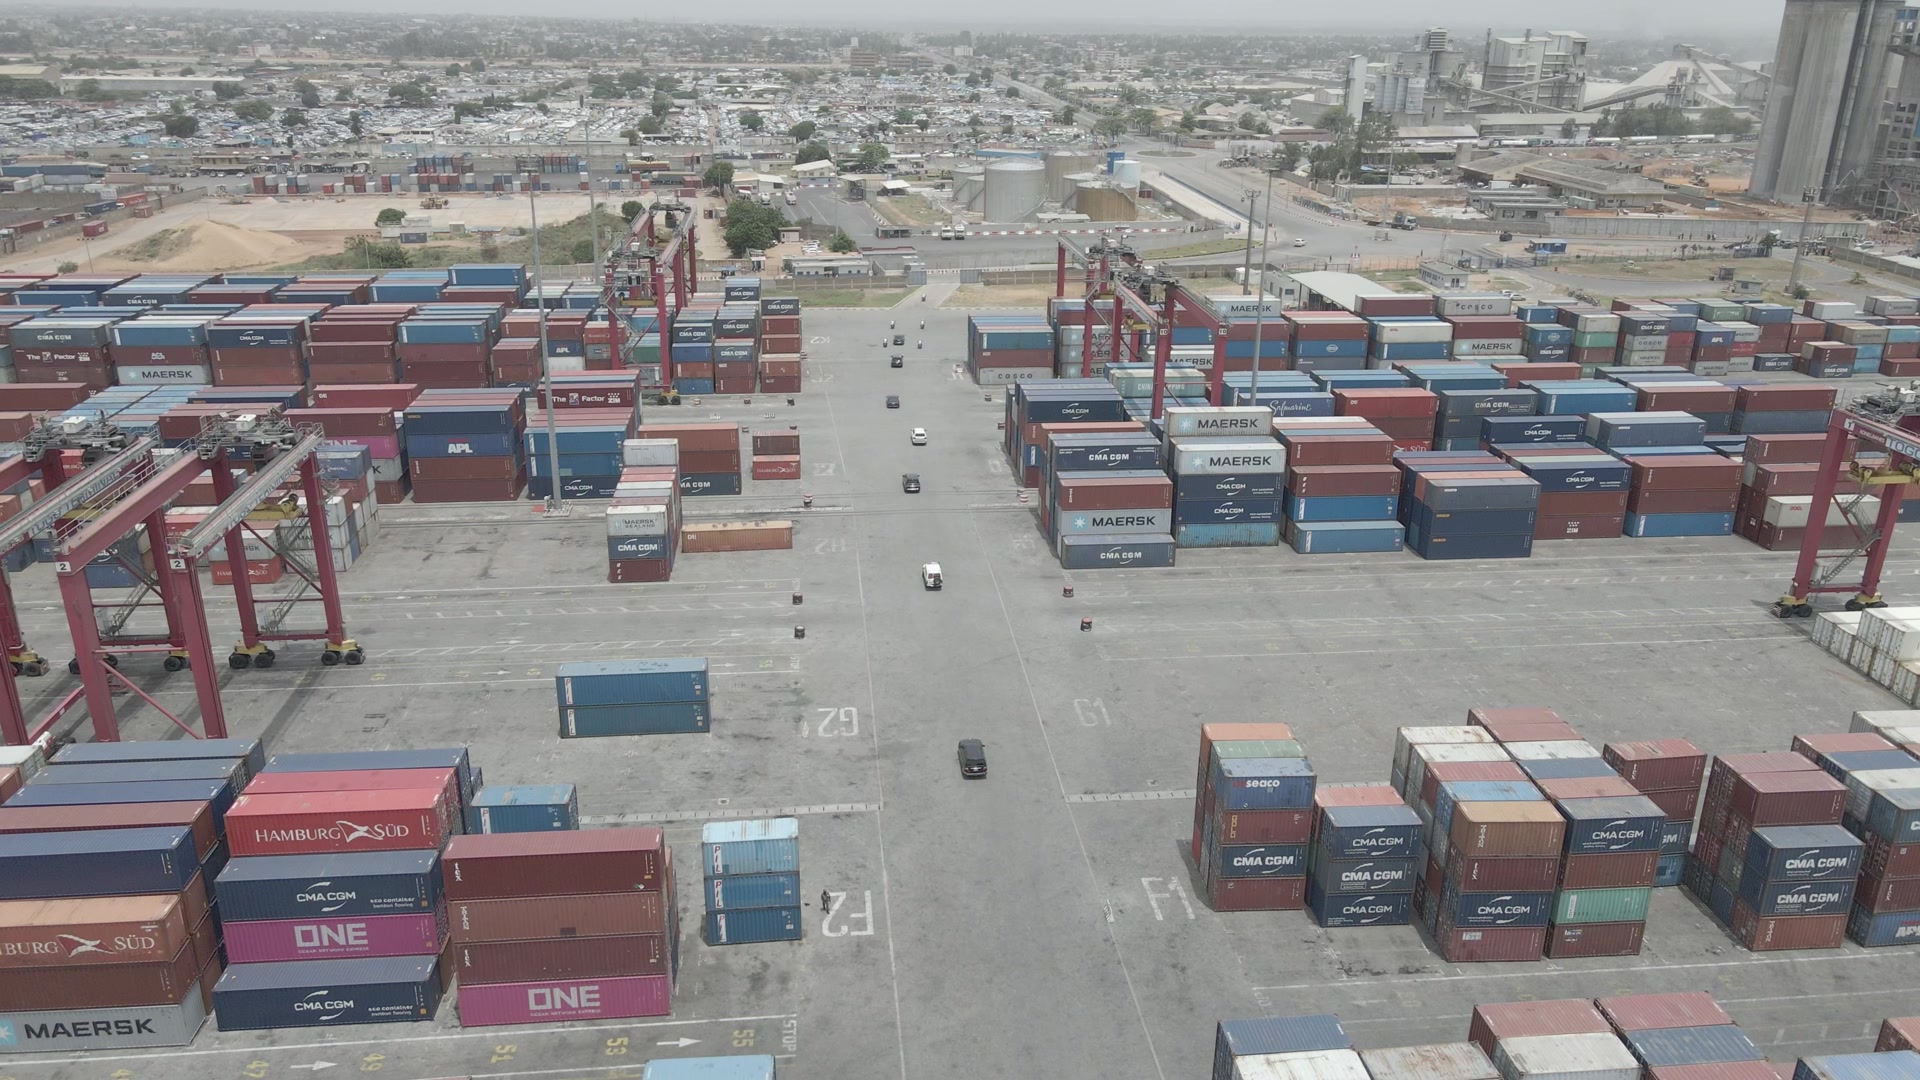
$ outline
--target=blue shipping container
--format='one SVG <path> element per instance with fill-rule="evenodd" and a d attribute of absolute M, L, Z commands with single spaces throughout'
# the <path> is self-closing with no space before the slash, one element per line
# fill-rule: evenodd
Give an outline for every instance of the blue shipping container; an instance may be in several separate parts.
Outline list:
<path fill-rule="evenodd" d="M 1851 911 L 1855 889 L 1855 881 L 1793 882 L 1772 882 L 1748 875 L 1743 877 L 1737 894 L 1757 914 L 1763 917 L 1842 914 Z"/>
<path fill-rule="evenodd" d="M 100 784 L 29 785 L 7 800 L 8 807 L 122 804 L 153 802 L 210 802 L 217 831 L 224 835 L 224 816 L 235 798 L 232 784 L 222 780 L 182 780 Z"/>
<path fill-rule="evenodd" d="M 1655 887 L 1674 887 L 1680 884 L 1684 873 L 1687 857 L 1685 852 L 1661 854 L 1656 864 L 1655 878 L 1653 883 Z"/>
<path fill-rule="evenodd" d="M 800 881 L 798 872 L 739 874 L 705 878 L 704 885 L 706 907 L 709 911 L 798 906 L 800 901 Z"/>
<path fill-rule="evenodd" d="M 412 850 L 334 854 L 245 857 L 232 859 L 213 882 L 212 896 L 224 921 L 286 920 L 327 916 L 347 917 L 413 913 L 437 909 L 442 903 L 442 882 L 438 851 Z"/>
<path fill-rule="evenodd" d="M 1649 1067 L 1765 1060 L 1765 1056 L 1737 1025 L 1726 1024 L 1696 1027 L 1658 1029 L 1623 1033 L 1623 1038 L 1634 1057 Z"/>
<path fill-rule="evenodd" d="M 323 772 L 404 769 L 455 769 L 460 779 L 462 806 L 471 803 L 475 788 L 475 771 L 470 765 L 467 747 L 449 748 L 370 750 L 276 754 L 268 759 L 263 772 Z"/>
<path fill-rule="evenodd" d="M 1220 878 L 1281 877 L 1305 877 L 1307 873 L 1307 845 L 1222 845 L 1218 848 L 1216 865 Z"/>
<path fill-rule="evenodd" d="M 682 474 L 679 478 L 680 491 L 683 496 L 738 495 L 741 491 L 741 476 L 737 473 L 707 473 L 705 474 Z"/>
<path fill-rule="evenodd" d="M 557 699 L 561 705 L 598 705 L 705 700 L 709 693 L 709 662 L 703 657 L 570 662 L 559 666 L 555 680 Z"/>
<path fill-rule="evenodd" d="M 1763 827 L 1753 830 L 1745 852 L 1743 880 L 1749 875 L 1758 881 L 1790 882 L 1851 881 L 1858 877 L 1864 858 L 1865 849 L 1862 841 L 1837 825 Z"/>
<path fill-rule="evenodd" d="M 1667 816 L 1656 804 L 1643 796 L 1615 796 L 1611 797 L 1560 800 L 1557 805 L 1567 822 L 1565 852 L 1570 855 L 1579 855 L 1659 851 Z"/>
<path fill-rule="evenodd" d="M 506 785 L 481 789 L 466 812 L 467 832 L 482 834 L 539 832 L 580 829 L 577 790 L 570 784 L 545 785 Z"/>
<path fill-rule="evenodd" d="M 1318 826 L 1319 841 L 1334 859 L 1386 859 L 1411 857 L 1420 829 L 1420 818 L 1409 806 L 1340 806 L 1327 808 L 1322 812 Z"/>
<path fill-rule="evenodd" d="M 237 788 L 245 784 L 245 767 L 241 761 L 219 759 L 88 764 L 67 764 L 57 759 L 54 763 L 39 770 L 28 780 L 29 784 L 90 784 L 189 780 L 224 780 Z"/>
<path fill-rule="evenodd" d="M 242 964 L 229 966 L 212 991 L 218 1028 L 225 1031 L 406 1022 L 432 1019 L 442 991 L 435 956 Z"/>
<path fill-rule="evenodd" d="M 1185 524 L 1203 525 L 1278 522 L 1281 516 L 1281 499 L 1275 498 L 1223 499 L 1182 501 L 1174 503 L 1173 518 L 1176 525 Z"/>
<path fill-rule="evenodd" d="M 1451 914 L 1451 921 L 1456 928 L 1535 927 L 1546 926 L 1553 911 L 1555 894 L 1551 892 L 1500 893 L 1484 892 L 1454 893 L 1450 888 L 1442 901 L 1445 910 Z"/>
<path fill-rule="evenodd" d="M 740 1055 L 736 1056 L 700 1058 L 665 1058 L 652 1060 L 645 1065 L 641 1080 L 775 1080 L 775 1059 L 770 1055 Z"/>
<path fill-rule="evenodd" d="M 1281 524 L 1276 522 L 1224 523 L 1216 524 L 1181 524 L 1174 527 L 1173 540 L 1178 547 L 1191 548 L 1241 547 L 1250 546 L 1273 546 L 1279 543 Z"/>
<path fill-rule="evenodd" d="M 1309 882 L 1305 904 L 1319 926 L 1329 928 L 1342 927 L 1410 925 L 1412 892 L 1363 894 L 1355 895 L 1328 891 L 1316 880 Z"/>
<path fill-rule="evenodd" d="M 1796 1064 L 1792 1080 L 1920 1080 L 1920 1053 L 1908 1051 L 1803 1057 Z"/>
<path fill-rule="evenodd" d="M 1240 1057 L 1269 1054 L 1300 1053 L 1324 1050 L 1352 1049 L 1353 1044 L 1336 1015 L 1309 1015 L 1258 1019 L 1221 1021 L 1217 1022 L 1212 1080 L 1233 1080 L 1233 1059 Z"/>
<path fill-rule="evenodd" d="M 1377 552 L 1399 551 L 1404 549 L 1404 527 L 1396 521 L 1289 523 L 1288 530 L 1290 545 L 1295 552 L 1305 554 Z"/>
<path fill-rule="evenodd" d="M 191 829 L 165 827 L 0 835 L 0 899 L 23 899 L 177 893 L 185 888 L 200 868 Z"/>
<path fill-rule="evenodd" d="M 1315 885 L 1331 894 L 1412 893 L 1421 873 L 1424 859 L 1406 858 L 1354 860 L 1333 860 L 1326 857 L 1326 849 L 1323 844 L 1314 856 L 1310 874 Z"/>
<path fill-rule="evenodd" d="M 1226 810 L 1299 809 L 1311 808 L 1316 776 L 1311 764 L 1303 758 L 1260 758 L 1256 759 L 1228 759 L 1215 762 L 1211 777 L 1216 796 L 1216 805 Z"/>
<path fill-rule="evenodd" d="M 795 872 L 799 870 L 798 821 L 794 817 L 706 823 L 702 828 L 701 855 L 702 874 L 707 876 Z"/>
<path fill-rule="evenodd" d="M 802 940 L 802 920 L 799 907 L 770 907 L 710 912 L 705 916 L 703 937 L 706 943 L 713 946 Z"/>
<path fill-rule="evenodd" d="M 1288 519 L 1296 522 L 1311 523 L 1326 521 L 1390 521 L 1395 519 L 1399 501 L 1397 496 L 1318 496 L 1300 497 L 1289 491 L 1285 498 L 1285 513 Z"/>
<path fill-rule="evenodd" d="M 1858 944 L 1868 947 L 1881 947 L 1897 945 L 1920 945 L 1920 911 L 1901 911 L 1876 914 L 1856 905 L 1850 911 L 1847 930 L 1848 936 Z"/>
<path fill-rule="evenodd" d="M 1281 498 L 1285 476 L 1281 473 L 1234 475 L 1178 475 L 1174 477 L 1176 502 L 1194 502 L 1216 500 L 1277 500 Z M 1176 520 L 1180 519 L 1176 507 Z"/>
<path fill-rule="evenodd" d="M 710 711 L 708 703 L 702 700 L 670 703 L 643 703 L 561 708 L 559 733 L 564 738 L 597 737 L 654 734 L 699 733 L 710 729 Z"/>
<path fill-rule="evenodd" d="M 235 759 L 244 762 L 247 779 L 263 769 L 266 761 L 262 742 L 258 739 L 224 738 L 172 741 L 85 742 L 71 744 L 61 749 L 55 759 L 58 764 L 93 764 L 113 762 L 189 760 L 200 759 Z"/>

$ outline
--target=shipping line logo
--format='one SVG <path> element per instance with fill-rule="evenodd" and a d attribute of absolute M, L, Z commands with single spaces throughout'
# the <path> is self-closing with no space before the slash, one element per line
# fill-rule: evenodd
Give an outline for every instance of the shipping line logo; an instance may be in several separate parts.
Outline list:
<path fill-rule="evenodd" d="M 315 1018 L 324 1021 L 336 1019 L 355 1007 L 355 1003 L 352 999 L 342 1000 L 332 1000 L 332 989 L 322 989 L 310 992 L 301 999 L 293 1003 L 293 1011 L 301 1013 L 321 1013 Z"/>
<path fill-rule="evenodd" d="M 18 1044 L 15 1027 L 11 1021 L 0 1020 L 0 1046 L 13 1046 Z"/>
<path fill-rule="evenodd" d="M 258 829 L 253 831 L 253 840 L 258 843 L 277 843 L 325 840 L 349 844 L 363 840 L 375 842 L 409 837 L 413 833 L 409 826 L 397 824 L 384 824 L 364 825 L 339 818 L 333 827 L 286 829 Z"/>
<path fill-rule="evenodd" d="M 294 897 L 297 903 L 321 903 L 329 906 L 322 907 L 322 912 L 333 912 L 344 906 L 346 902 L 357 899 L 357 894 L 350 891 L 332 891 L 332 882 L 329 880 L 312 883 Z"/>

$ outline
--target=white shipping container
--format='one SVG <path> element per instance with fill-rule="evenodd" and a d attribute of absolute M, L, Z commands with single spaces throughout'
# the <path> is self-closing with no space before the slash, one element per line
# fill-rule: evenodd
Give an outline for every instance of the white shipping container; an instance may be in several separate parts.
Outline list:
<path fill-rule="evenodd" d="M 1827 648 L 1829 653 L 1844 661 L 1850 657 L 1856 635 L 1853 629 L 1838 625 Z"/>
<path fill-rule="evenodd" d="M 1605 334 L 1618 332 L 1620 324 L 1619 316 L 1615 313 L 1591 312 L 1578 315 L 1573 328 L 1577 333 L 1594 333 Z"/>
<path fill-rule="evenodd" d="M 121 385 L 212 385 L 212 368 L 202 365 L 141 365 L 137 366 L 116 366 L 115 370 L 118 381 Z"/>
<path fill-rule="evenodd" d="M 1622 349 L 1629 352 L 1638 351 L 1659 351 L 1664 352 L 1668 345 L 1669 335 L 1665 333 L 1623 336 L 1620 343 Z"/>
<path fill-rule="evenodd" d="M 640 505 L 610 506 L 606 511 L 606 535 L 610 537 L 646 537 L 666 535 L 669 527 L 669 515 L 667 506 L 657 504 L 652 506 Z"/>
<path fill-rule="evenodd" d="M 1902 661 L 1920 658 L 1920 619 L 1887 621 L 1879 640 L 1873 646 L 1896 661 Z"/>
<path fill-rule="evenodd" d="M 1463 339 L 1455 338 L 1452 343 L 1452 351 L 1455 358 L 1515 356 L 1524 355 L 1524 338 Z"/>
<path fill-rule="evenodd" d="M 1688 366 L 1689 370 L 1694 374 L 1713 377 L 1724 376 L 1732 371 L 1731 360 L 1694 360 Z"/>
<path fill-rule="evenodd" d="M 1845 658 L 1848 664 L 1857 670 L 1864 672 L 1870 669 L 1876 652 L 1872 646 L 1856 638 L 1852 641 L 1850 652 Z"/>
<path fill-rule="evenodd" d="M 1890 623 L 1920 620 L 1920 607 L 1910 606 L 1891 606 L 1864 611 L 1858 634 L 1870 645 L 1878 649 L 1886 641 L 1886 629 Z"/>
<path fill-rule="evenodd" d="M 990 367 L 978 369 L 975 374 L 976 385 L 1001 385 L 1033 380 L 1048 379 L 1053 377 L 1052 369 L 1047 367 L 1033 368 L 1013 368 Z"/>
<path fill-rule="evenodd" d="M 1498 744 L 1436 744 L 1416 747 L 1410 756 L 1406 775 L 1410 797 L 1417 800 L 1423 785 L 1426 765 L 1443 762 L 1511 761 L 1512 757 Z"/>
<path fill-rule="evenodd" d="M 1810 521 L 1813 495 L 1797 496 L 1769 496 L 1763 511 L 1763 521 L 1785 528 L 1804 528 Z M 1858 503 L 1853 505 L 1854 516 L 1871 520 L 1878 512 L 1879 500 L 1873 496 L 1840 496 L 1852 503 L 1857 497 Z M 1829 527 L 1846 526 L 1848 519 L 1837 504 L 1830 503 L 1825 523 Z"/>
<path fill-rule="evenodd" d="M 1881 710 L 1855 711 L 1852 715 L 1849 732 L 1871 732 L 1880 734 L 1891 741 L 1901 741 L 1888 734 L 1890 730 L 1906 728 L 1920 729 L 1920 709 L 1910 710 Z"/>
<path fill-rule="evenodd" d="M 1639 1080 L 1641 1066 L 1617 1036 L 1611 1033 L 1586 1033 L 1519 1037 L 1500 1039 L 1495 1044 L 1494 1063 L 1505 1080 Z"/>
<path fill-rule="evenodd" d="M 1862 612 L 1835 611 L 1818 613 L 1815 617 L 1810 634 L 1812 642 L 1823 649 L 1828 647 L 1841 627 L 1846 627 L 1849 632 L 1857 633 L 1857 629 L 1863 616 Z M 1866 714 L 1855 712 L 1854 717 L 1857 725 L 1861 716 Z M 1855 726 L 1850 731 L 1872 730 Z"/>
<path fill-rule="evenodd" d="M 1859 313 L 1857 306 L 1851 302 L 1831 301 L 1815 301 L 1807 304 L 1805 310 L 1810 317 L 1824 321 L 1838 321 L 1852 318 Z"/>
<path fill-rule="evenodd" d="M 23 781 L 30 780 L 37 771 L 46 764 L 44 748 L 39 742 L 23 746 L 12 746 L 0 745 L 0 768 L 12 768 L 17 769 Z"/>
<path fill-rule="evenodd" d="M 1393 771 L 1405 773 L 1413 747 L 1419 745 L 1454 744 L 1467 744 L 1488 745 L 1496 742 L 1491 732 L 1477 725 L 1455 725 L 1451 726 L 1418 726 L 1402 727 L 1396 730 L 1392 766 Z"/>
<path fill-rule="evenodd" d="M 1285 448 L 1272 439 L 1183 439 L 1174 440 L 1170 460 L 1173 473 L 1190 476 L 1249 474 L 1276 474 L 1284 471 L 1286 459 Z"/>
<path fill-rule="evenodd" d="M 1358 1053 L 1352 1050 L 1322 1050 L 1305 1052 L 1241 1056 L 1234 1058 L 1233 1077 L 1237 1080 L 1369 1080 L 1369 1075 Z"/>
<path fill-rule="evenodd" d="M 1870 678 L 1891 690 L 1895 674 L 1899 666 L 1899 661 L 1888 653 L 1875 650 L 1870 666 L 1866 673 Z"/>
<path fill-rule="evenodd" d="M 1372 324 L 1370 335 L 1373 342 L 1386 344 L 1436 343 L 1453 341 L 1453 324 L 1437 319 L 1414 322 L 1376 322 Z"/>
<path fill-rule="evenodd" d="M 1916 681 L 1916 669 L 1920 667 L 1920 662 L 1909 661 L 1899 665 L 1888 688 L 1897 697 L 1910 702 L 1920 688 Z M 1849 804 L 1851 806 L 1851 786 Z"/>
<path fill-rule="evenodd" d="M 677 439 L 630 439 L 622 442 L 622 464 L 629 467 L 653 467 L 678 465 L 679 445 Z"/>
<path fill-rule="evenodd" d="M 1168 438 L 1174 440 L 1197 437 L 1242 439 L 1268 433 L 1273 416 L 1272 410 L 1265 406 L 1200 406 L 1196 407 L 1174 407 L 1166 409 L 1163 418 L 1163 426 Z"/>
<path fill-rule="evenodd" d="M 1547 742 L 1514 742 L 1503 744 L 1508 753 L 1517 761 L 1598 759 L 1602 756 L 1601 751 L 1585 741 L 1566 740 Z"/>
<path fill-rule="evenodd" d="M 1725 365 L 1725 371 L 1721 374 L 1738 373 L 1752 373 L 1755 369 L 1755 357 L 1749 356 L 1730 357 L 1721 363 Z"/>
<path fill-rule="evenodd" d="M 1724 324 L 1733 330 L 1733 341 L 1738 342 L 1759 342 L 1762 328 L 1758 324 L 1744 323 Z"/>
<path fill-rule="evenodd" d="M 1485 1053 L 1476 1044 L 1462 1042 L 1361 1050 L 1360 1056 L 1372 1080 L 1498 1080 L 1499 1073 Z"/>
<path fill-rule="evenodd" d="M 1250 320 L 1264 311 L 1264 317 L 1275 320 L 1283 316 L 1283 305 L 1279 299 L 1269 297 L 1263 302 L 1258 296 L 1233 294 L 1224 295 L 1212 294 L 1205 297 L 1206 301 L 1223 317 L 1236 321 Z"/>
<path fill-rule="evenodd" d="M 1896 296 L 1871 296 L 1866 299 L 1866 313 L 1881 316 L 1899 316 L 1920 314 L 1920 302 L 1913 298 Z"/>
<path fill-rule="evenodd" d="M 1513 312 L 1513 299 L 1501 293 L 1453 293 L 1437 295 L 1436 300 L 1436 314 L 1443 316 L 1507 316 Z"/>

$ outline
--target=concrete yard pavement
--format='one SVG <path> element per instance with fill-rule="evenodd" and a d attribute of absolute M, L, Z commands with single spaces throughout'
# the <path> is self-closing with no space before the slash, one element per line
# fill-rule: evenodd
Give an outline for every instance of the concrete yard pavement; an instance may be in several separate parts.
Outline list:
<path fill-rule="evenodd" d="M 1474 1002 L 1709 988 L 1775 1057 L 1870 1048 L 1869 1026 L 1920 996 L 1920 967 L 1900 949 L 1747 955 L 1679 889 L 1659 892 L 1642 957 L 1491 965 L 1447 965 L 1412 928 L 1321 931 L 1302 913 L 1215 914 L 1204 907 L 1186 850 L 1199 723 L 1273 718 L 1293 724 L 1324 782 L 1384 781 L 1397 725 L 1458 722 L 1471 705 L 1549 705 L 1594 741 L 1684 735 L 1715 753 L 1784 748 L 1794 732 L 1844 730 L 1851 709 L 1901 707 L 1892 697 L 1804 641 L 1805 626 L 1767 616 L 1793 560 L 1734 539 L 1546 542 L 1525 562 L 1426 563 L 1411 555 L 1296 556 L 1286 549 L 1184 551 L 1174 570 L 1064 573 L 1048 554 L 998 449 L 999 396 L 954 377 L 965 313 L 929 306 L 928 351 L 891 370 L 878 340 L 891 312 L 807 312 L 808 384 L 796 398 L 720 399 L 648 415 L 801 430 L 806 480 L 751 484 L 743 497 L 687 500 L 689 521 L 785 516 L 797 521 L 792 551 L 682 556 L 670 584 L 607 586 L 600 518 L 590 509 L 550 522 L 519 506 L 389 508 L 375 550 L 346 574 L 348 622 L 370 657 L 362 668 L 322 668 L 296 646 L 270 671 L 220 672 L 232 727 L 277 751 L 468 744 L 490 783 L 576 782 L 589 827 L 659 822 L 683 854 L 704 820 L 789 813 L 800 816 L 805 942 L 712 948 L 698 941 L 698 872 L 682 858 L 682 967 L 671 1019 L 462 1031 L 452 1005 L 428 1024 L 202 1035 L 188 1049 L 0 1059 L 0 1074 L 20 1080 L 303 1078 L 317 1062 L 401 1078 L 634 1077 L 648 1057 L 771 1051 L 792 1080 L 968 1080 L 982 1076 L 1176 1080 L 1205 1074 L 1217 1019 L 1337 1010 L 1363 1047 L 1462 1038 Z M 566 659 L 706 655 L 714 665 L 715 722 L 709 736 L 558 740 L 551 676 Z M 66 646 L 51 573 L 40 566 L 15 577 L 30 643 L 59 660 Z M 190 685 L 143 656 L 123 669 L 163 703 L 192 711 Z M 1903 544 L 1887 576 L 1893 600 L 1920 593 L 1920 563 Z M 170 724 L 123 696 L 126 737 L 168 738 Z M 963 736 L 986 742 L 990 776 L 963 781 L 954 748 Z M 70 683 L 64 674 L 21 683 L 33 706 L 43 709 Z M 940 561 L 947 587 L 924 591 L 918 566 Z M 218 603 L 215 642 L 233 635 L 231 603 Z M 921 495 L 899 490 L 904 471 L 923 476 Z"/>

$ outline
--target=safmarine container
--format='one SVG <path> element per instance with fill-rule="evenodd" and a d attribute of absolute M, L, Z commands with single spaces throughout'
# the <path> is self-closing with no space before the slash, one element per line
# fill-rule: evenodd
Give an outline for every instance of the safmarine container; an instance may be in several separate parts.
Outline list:
<path fill-rule="evenodd" d="M 442 892 L 438 852 L 429 850 L 394 851 L 234 858 L 212 883 L 213 896 L 224 923 L 259 920 L 289 920 L 320 917 L 370 916 L 430 912 L 441 906 Z"/>
<path fill-rule="evenodd" d="M 724 1057 L 657 1059 L 646 1064 L 641 1080 L 775 1080 L 775 1059 L 769 1055 L 741 1055 Z"/>
<path fill-rule="evenodd" d="M 226 1031 L 404 1022 L 432 1019 L 442 991 L 435 956 L 425 956 L 230 965 L 212 992 L 218 1030 Z"/>
<path fill-rule="evenodd" d="M 425 788 L 384 791 L 340 791 L 241 796 L 228 813 L 227 843 L 235 856 L 312 854 L 367 850 L 438 849 L 457 829 L 458 808 L 448 805 L 443 791 Z"/>
<path fill-rule="evenodd" d="M 784 818 L 705 823 L 702 828 L 701 851 L 702 874 L 708 878 L 722 875 L 796 872 L 799 868 L 798 820 L 790 817 Z"/>
<path fill-rule="evenodd" d="M 576 830 L 580 827 L 577 789 L 571 784 L 548 785 L 508 785 L 482 788 L 466 812 L 467 831 L 477 833 L 542 832 L 558 830 Z"/>
<path fill-rule="evenodd" d="M 710 946 L 802 940 L 802 919 L 799 907 L 780 907 L 708 912 L 703 923 L 704 939 Z"/>
<path fill-rule="evenodd" d="M 11 899 L 180 893 L 200 869 L 190 828 L 136 828 L 61 833 L 0 835 L 0 899 Z"/>
<path fill-rule="evenodd" d="M 564 738 L 610 737 L 627 735 L 700 733 L 709 730 L 711 719 L 709 703 L 705 701 L 684 701 L 665 703 L 644 703 L 560 708 L 559 735 Z"/>
<path fill-rule="evenodd" d="M 408 750 L 378 750 L 277 754 L 270 757 L 262 771 L 321 772 L 381 769 L 409 769 L 454 768 L 460 772 L 462 804 L 472 799 L 475 787 L 467 748 L 455 748 Z"/>
<path fill-rule="evenodd" d="M 582 706 L 706 700 L 709 690 L 708 661 L 704 658 L 574 662 L 561 665 L 556 676 L 557 695 L 560 706 Z"/>
<path fill-rule="evenodd" d="M 663 886 L 664 840 L 659 828 L 641 827 L 556 832 L 541 834 L 458 835 L 449 843 L 442 857 L 446 896 L 452 901 L 537 896 L 561 896 L 601 892 L 656 892 Z"/>
<path fill-rule="evenodd" d="M 638 933 L 655 934 L 667 932 L 666 906 L 661 892 L 622 892 L 457 901 L 449 905 L 450 935 L 457 942 L 603 937 Z"/>
<path fill-rule="evenodd" d="M 670 977 L 662 975 L 461 985 L 456 1005 L 462 1027 L 670 1015 L 671 1009 Z"/>
<path fill-rule="evenodd" d="M 262 742 L 256 739 L 224 738 L 171 741 L 88 742 L 71 744 L 61 749 L 57 757 L 59 764 L 96 764 L 120 762 L 212 759 L 241 761 L 245 765 L 248 777 L 264 768 L 266 759 Z"/>
<path fill-rule="evenodd" d="M 189 987 L 175 1004 L 47 1011 L 0 1012 L 0 1029 L 10 1036 L 0 1040 L 0 1054 L 110 1050 L 189 1045 L 206 1019 L 206 1004 L 200 985 Z"/>
<path fill-rule="evenodd" d="M 711 911 L 766 907 L 796 906 L 800 900 L 800 880 L 797 872 L 786 873 L 738 874 L 707 878 L 704 883 L 706 909 Z"/>
<path fill-rule="evenodd" d="M 1372 1080 L 1499 1080 L 1500 1074 L 1483 1050 L 1471 1043 L 1461 1042 L 1364 1050 L 1358 1051 Z"/>
<path fill-rule="evenodd" d="M 443 910 L 416 914 L 311 917 L 293 920 L 251 921 L 223 919 L 223 938 L 229 963 L 263 963 L 287 961 L 438 954 L 447 932 Z"/>
<path fill-rule="evenodd" d="M 1231 1080 L 1235 1059 L 1270 1054 L 1299 1053 L 1352 1048 L 1352 1041 L 1335 1015 L 1309 1015 L 1260 1019 L 1221 1021 L 1217 1022 L 1212 1080 Z"/>

